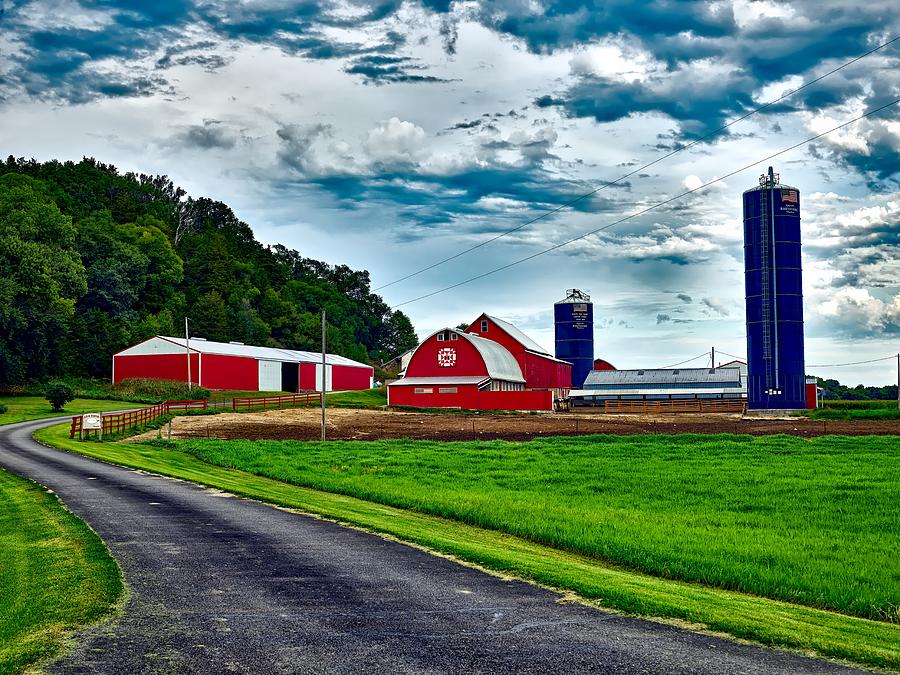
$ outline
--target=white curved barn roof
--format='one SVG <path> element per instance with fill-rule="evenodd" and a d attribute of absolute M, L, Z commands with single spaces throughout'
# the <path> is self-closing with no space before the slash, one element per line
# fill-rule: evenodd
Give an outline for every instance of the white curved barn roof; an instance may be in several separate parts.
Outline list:
<path fill-rule="evenodd" d="M 444 328 L 433 333 L 421 342 L 413 353 L 412 359 L 420 347 L 437 334 L 447 332 L 454 333 L 472 344 L 480 354 L 486 366 L 489 378 L 519 383 L 524 383 L 525 381 L 518 363 L 513 355 L 503 346 L 492 340 L 449 328 Z M 396 381 L 395 384 L 403 383 L 410 378 L 403 378 Z M 437 378 L 426 378 L 432 380 Z"/>
<path fill-rule="evenodd" d="M 514 356 L 504 347 L 493 340 L 449 329 L 470 342 L 478 351 L 484 360 L 490 377 L 494 379 L 516 382 L 525 382 L 519 365 Z"/>

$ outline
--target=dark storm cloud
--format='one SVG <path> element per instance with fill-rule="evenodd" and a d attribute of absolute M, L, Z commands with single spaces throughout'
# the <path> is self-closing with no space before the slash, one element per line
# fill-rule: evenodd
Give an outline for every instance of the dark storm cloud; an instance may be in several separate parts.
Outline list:
<path fill-rule="evenodd" d="M 237 139 L 233 132 L 216 120 L 208 120 L 202 125 L 193 125 L 188 127 L 174 138 L 173 142 L 204 150 L 211 149 L 230 149 L 235 146 Z"/>
<path fill-rule="evenodd" d="M 541 12 L 535 12 L 532 4 L 518 0 L 496 0 L 489 3 L 482 3 L 473 11 L 482 23 L 499 32 L 522 38 L 531 50 L 538 52 L 549 51 L 591 41 L 601 37 L 624 32 L 645 37 L 673 35 L 689 31 L 698 37 L 719 37 L 732 34 L 735 27 L 730 9 L 714 12 L 707 3 L 674 0 L 649 0 L 637 6 L 630 0 L 580 1 L 545 3 Z"/>
<path fill-rule="evenodd" d="M 559 206 L 586 192 L 585 184 L 563 178 L 543 165 L 554 158 L 550 151 L 556 135 L 548 131 L 515 135 L 503 140 L 485 138 L 471 150 L 480 160 L 463 160 L 454 168 L 439 172 L 423 167 L 415 156 L 389 153 L 390 162 L 371 155 L 367 143 L 356 143 L 357 150 L 350 159 L 339 148 L 352 143 L 347 139 L 334 140 L 335 130 L 325 124 L 308 126 L 284 125 L 276 132 L 281 144 L 277 156 L 284 168 L 301 178 L 307 186 L 314 185 L 330 194 L 345 208 L 356 208 L 361 204 L 394 207 L 407 239 L 416 238 L 433 227 L 462 219 L 460 225 L 466 232 L 496 232 L 508 228 L 508 219 L 521 218 L 522 210 L 547 209 Z M 595 213 L 621 208 L 612 200 L 596 197 L 575 203 L 573 209 Z M 495 154 L 499 150 L 515 154 L 519 159 L 500 161 Z M 292 189 L 295 184 L 288 181 L 282 189 Z M 509 204 L 520 205 L 510 211 L 506 208 Z"/>
<path fill-rule="evenodd" d="M 668 314 L 659 313 L 656 317 L 656 323 L 657 325 L 671 321 L 671 316 Z"/>
<path fill-rule="evenodd" d="M 7 11 L 3 18 L 3 28 L 20 49 L 9 56 L 13 66 L 7 84 L 28 97 L 82 103 L 98 98 L 116 96 L 140 96 L 166 90 L 167 84 L 159 75 L 152 77 L 139 62 L 158 54 L 161 45 L 169 45 L 155 61 L 156 70 L 163 70 L 175 66 L 198 65 L 211 72 L 228 64 L 228 58 L 214 52 L 218 43 L 212 40 L 179 44 L 188 27 L 204 29 L 219 38 L 265 44 L 312 59 L 336 59 L 375 53 L 391 53 L 405 43 L 405 36 L 391 30 L 375 45 L 339 42 L 323 34 L 322 27 L 362 27 L 391 15 L 399 9 L 399 2 L 371 2 L 356 0 L 353 5 L 364 10 L 361 15 L 345 18 L 333 15 L 329 3 L 304 1 L 274 5 L 250 6 L 234 3 L 204 3 L 175 0 L 152 2 L 131 1 L 114 3 L 86 0 L 80 4 L 86 10 L 105 15 L 105 23 L 96 29 L 63 27 L 37 30 L 29 22 L 24 10 L 36 3 L 23 3 Z M 354 72 L 373 80 L 417 82 L 436 81 L 432 76 L 406 72 L 396 68 L 367 69 L 363 63 Z M 99 74 L 92 65 L 101 60 L 109 60 L 120 73 L 116 76 Z"/>
<path fill-rule="evenodd" d="M 612 122 L 641 113 L 662 113 L 678 123 L 678 135 L 670 142 L 657 143 L 657 150 L 676 150 L 685 141 L 708 133 L 760 104 L 752 98 L 763 86 L 797 74 L 807 82 L 849 58 L 864 53 L 876 44 L 873 32 L 896 36 L 899 25 L 895 2 L 879 1 L 868 3 L 834 2 L 825 4 L 801 0 L 790 4 L 793 15 L 782 18 L 766 18 L 743 28 L 734 21 L 729 8 L 714 13 L 706 3 L 692 3 L 662 2 L 644 3 L 639 12 L 624 3 L 607 3 L 587 18 L 586 3 L 567 3 L 563 9 L 542 14 L 530 13 L 522 4 L 502 3 L 482 19 L 497 30 L 523 38 L 534 51 L 547 51 L 594 39 L 629 37 L 628 43 L 641 45 L 658 65 L 643 81 L 629 81 L 582 72 L 565 90 L 540 96 L 533 102 L 539 107 L 554 107 L 570 117 L 589 117 L 601 122 Z M 900 65 L 894 46 L 807 89 L 762 113 L 768 116 L 798 111 L 820 111 L 860 96 L 869 99 L 899 91 L 895 81 Z M 867 176 L 872 187 L 896 174 L 900 163 L 896 151 L 890 152 L 887 132 L 868 151 L 857 153 L 834 148 L 830 158 Z M 710 64 L 734 66 L 710 79 L 702 74 Z"/>
<path fill-rule="evenodd" d="M 686 303 L 692 303 L 692 298 L 691 296 L 684 293 L 678 293 L 676 296 L 677 298 Z"/>
<path fill-rule="evenodd" d="M 405 82 L 446 82 L 447 80 L 418 72 L 424 69 L 414 58 L 391 56 L 383 54 L 371 54 L 354 59 L 343 71 L 350 74 L 363 76 L 367 82 L 375 84 Z"/>

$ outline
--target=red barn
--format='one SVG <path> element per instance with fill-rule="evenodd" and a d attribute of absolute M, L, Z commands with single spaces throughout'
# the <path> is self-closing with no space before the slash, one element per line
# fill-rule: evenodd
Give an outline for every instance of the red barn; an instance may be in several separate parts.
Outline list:
<path fill-rule="evenodd" d="M 508 322 L 482 315 L 467 332 L 446 328 L 436 332 L 423 341 L 412 354 L 403 378 L 388 384 L 388 404 L 421 407 L 453 407 L 488 410 L 552 410 L 555 399 L 564 397 L 568 391 L 572 364 L 555 359 Z"/>
<path fill-rule="evenodd" d="M 190 349 L 191 381 L 209 389 L 226 389 L 260 391 L 315 391 L 321 389 L 322 366 L 320 353 L 247 345 L 237 342 L 224 343 L 192 338 L 189 342 Z M 187 351 L 184 338 L 155 336 L 113 355 L 113 382 L 117 383 L 129 378 L 146 378 L 178 380 L 188 382 Z M 326 391 L 334 391 L 367 389 L 372 387 L 373 370 L 371 366 L 336 355 L 326 354 Z"/>
<path fill-rule="evenodd" d="M 593 365 L 593 370 L 598 370 L 605 371 L 616 370 L 616 367 L 612 364 L 604 359 L 600 358 L 595 358 Z"/>
<path fill-rule="evenodd" d="M 504 346 L 514 357 L 519 364 L 529 389 L 552 389 L 556 398 L 564 398 L 571 385 L 571 363 L 557 359 L 509 322 L 483 313 L 467 329 L 468 333 L 487 338 Z"/>

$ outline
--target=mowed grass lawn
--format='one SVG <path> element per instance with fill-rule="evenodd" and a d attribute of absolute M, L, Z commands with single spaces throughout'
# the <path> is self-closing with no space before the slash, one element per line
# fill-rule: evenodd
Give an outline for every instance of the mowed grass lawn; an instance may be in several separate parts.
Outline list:
<path fill-rule="evenodd" d="M 551 438 L 522 443 L 497 441 L 444 443 L 409 441 L 358 442 L 228 441 L 204 440 L 179 441 L 175 447 L 208 462 L 292 483 L 443 517 L 515 535 L 556 548 L 581 553 L 659 577 L 689 581 L 900 624 L 900 519 L 896 513 L 900 490 L 900 439 L 896 437 L 827 437 L 817 438 L 683 435 L 657 436 Z"/>
<path fill-rule="evenodd" d="M 0 398 L 0 402 L 7 407 L 7 412 L 0 414 L 0 425 L 36 419 L 70 415 L 76 415 L 86 412 L 101 412 L 126 409 L 145 406 L 146 404 L 135 403 L 111 400 L 99 400 L 78 398 L 66 404 L 62 412 L 53 411 L 49 402 L 44 397 L 30 396 L 9 396 Z"/>
<path fill-rule="evenodd" d="M 68 632 L 99 619 L 112 610 L 123 591 L 118 568 L 100 540 L 85 524 L 63 508 L 56 498 L 38 485 L 0 470 L 0 673 L 18 672 L 30 664 L 59 652 Z"/>

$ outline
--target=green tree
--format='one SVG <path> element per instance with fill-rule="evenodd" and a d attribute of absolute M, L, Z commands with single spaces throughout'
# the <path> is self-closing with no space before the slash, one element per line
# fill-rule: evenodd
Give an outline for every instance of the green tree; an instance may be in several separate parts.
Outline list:
<path fill-rule="evenodd" d="M 75 399 L 75 393 L 73 389 L 64 383 L 57 382 L 49 385 L 46 390 L 45 397 L 51 404 L 52 410 L 58 412 L 63 410 L 65 404 Z"/>
<path fill-rule="evenodd" d="M 62 215 L 43 183 L 19 174 L 0 175 L 0 383 L 14 383 L 26 378 L 40 378 L 58 370 L 61 350 L 69 320 L 74 315 L 75 301 L 87 292 L 86 273 L 75 247 L 76 232 L 69 217 Z"/>
<path fill-rule="evenodd" d="M 218 341 L 226 341 L 230 339 L 227 328 L 227 308 L 221 295 L 216 291 L 212 291 L 201 296 L 190 309 L 191 327 L 191 332 L 206 339 Z"/>

